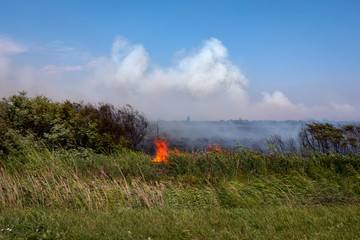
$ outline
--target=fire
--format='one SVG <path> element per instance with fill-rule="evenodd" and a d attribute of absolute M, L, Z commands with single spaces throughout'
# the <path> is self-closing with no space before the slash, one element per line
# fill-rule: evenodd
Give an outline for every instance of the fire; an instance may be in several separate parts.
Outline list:
<path fill-rule="evenodd" d="M 169 151 L 167 145 L 169 144 L 166 141 L 158 139 L 155 139 L 154 142 L 155 143 L 157 152 L 156 151 L 156 156 L 153 160 L 153 162 L 157 162 L 157 163 L 161 162 L 168 163 L 167 156 L 169 155 Z"/>
<path fill-rule="evenodd" d="M 152 161 L 156 163 L 158 163 L 162 162 L 167 164 L 169 161 L 168 159 L 169 155 L 180 157 L 186 157 L 186 154 L 183 153 L 176 148 L 173 150 L 168 149 L 168 142 L 165 140 L 155 139 L 154 142 L 156 146 L 156 156 Z"/>
<path fill-rule="evenodd" d="M 217 144 L 212 143 L 214 144 L 209 144 L 208 146 L 209 150 L 220 151 L 221 151 L 221 147 Z"/>

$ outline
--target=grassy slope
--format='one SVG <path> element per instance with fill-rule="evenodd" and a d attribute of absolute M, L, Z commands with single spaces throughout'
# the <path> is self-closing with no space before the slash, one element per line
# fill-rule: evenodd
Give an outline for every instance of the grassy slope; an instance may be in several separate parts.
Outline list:
<path fill-rule="evenodd" d="M 179 153 L 173 155 L 169 165 L 153 164 L 149 155 L 124 150 L 110 155 L 100 155 L 89 152 L 51 152 L 47 150 L 39 151 L 29 148 L 20 155 L 2 159 L 0 171 L 0 228 L 11 228 L 12 232 L 5 230 L 0 233 L 0 237 L 12 238 L 85 239 L 145 239 L 149 237 L 155 239 L 265 239 L 273 238 L 312 239 L 353 239 L 360 238 L 358 227 L 360 220 L 360 156 L 351 156 L 312 154 L 307 156 L 264 155 L 247 151 L 235 152 L 217 151 L 191 154 Z"/>

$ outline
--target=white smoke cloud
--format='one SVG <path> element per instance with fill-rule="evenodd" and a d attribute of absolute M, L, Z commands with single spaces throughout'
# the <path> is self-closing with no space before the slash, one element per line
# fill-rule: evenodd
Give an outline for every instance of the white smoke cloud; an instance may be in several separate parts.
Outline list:
<path fill-rule="evenodd" d="M 359 113 L 355 107 L 348 104 L 339 104 L 333 103 L 328 106 L 322 106 L 314 105 L 309 107 L 305 106 L 301 103 L 297 104 L 292 103 L 281 91 L 276 91 L 271 94 L 267 92 L 262 92 L 263 100 L 259 102 L 252 105 L 251 109 L 248 109 L 249 117 L 251 119 L 261 119 L 284 120 L 312 119 L 317 119 L 324 120 L 322 119 L 335 120 L 350 120 L 359 119 L 360 116 Z"/>
<path fill-rule="evenodd" d="M 232 64 L 228 59 L 226 49 L 219 40 L 213 38 L 204 42 L 203 46 L 196 52 L 179 60 L 174 67 L 166 68 L 155 68 L 151 70 L 149 54 L 147 53 L 142 45 L 130 45 L 127 40 L 122 37 L 118 37 L 113 44 L 111 60 L 106 58 L 102 58 L 92 62 L 91 65 L 95 65 L 95 76 L 97 82 L 101 82 L 113 87 L 118 87 L 123 89 L 136 90 L 137 92 L 144 93 L 174 90 L 187 93 L 195 97 L 200 98 L 221 90 L 239 94 L 245 94 L 243 90 L 249 83 L 238 67 Z"/>
<path fill-rule="evenodd" d="M 267 92 L 263 92 L 263 100 L 265 105 L 270 105 L 281 108 L 289 108 L 293 107 L 293 105 L 289 100 L 283 93 L 279 91 L 275 91 L 272 95 Z"/>
<path fill-rule="evenodd" d="M 235 89 L 242 90 L 247 86 L 248 82 L 247 80 L 238 67 L 234 66 L 227 58 L 227 50 L 218 39 L 212 38 L 212 39 L 205 41 L 202 48 L 191 56 L 183 57 L 175 67 L 163 70 L 161 69 L 154 73 L 154 78 L 161 79 L 165 84 L 171 81 L 172 83 L 171 87 L 186 91 L 197 97 L 202 97 L 215 92 L 220 89 L 225 90 Z"/>
<path fill-rule="evenodd" d="M 150 61 L 147 53 L 142 45 L 130 45 L 127 40 L 122 37 L 118 37 L 115 41 L 113 45 L 112 52 L 112 65 L 108 66 L 113 69 L 106 69 L 112 74 L 114 78 L 110 78 L 111 81 L 109 83 L 116 86 L 121 86 L 125 85 L 130 84 L 140 85 L 145 78 L 147 77 L 146 74 Z"/>
<path fill-rule="evenodd" d="M 249 82 L 239 68 L 233 64 L 228 58 L 227 50 L 219 40 L 212 38 L 204 42 L 202 46 L 191 53 L 180 58 L 173 66 L 166 68 L 152 66 L 149 56 L 142 45 L 132 45 L 122 37 L 118 37 L 113 43 L 111 58 L 103 57 L 93 60 L 86 65 L 93 71 L 93 79 L 91 89 L 96 89 L 96 93 L 103 92 L 111 100 L 118 102 L 129 102 L 155 118 L 182 119 L 188 115 L 192 115 L 196 119 L 215 119 L 219 117 L 226 118 L 237 118 L 240 114 L 227 106 L 238 106 L 246 105 L 249 99 L 245 90 Z"/>
<path fill-rule="evenodd" d="M 178 55 L 178 59 L 172 66 L 165 68 L 153 65 L 150 58 L 149 54 L 141 44 L 130 44 L 124 37 L 117 37 L 113 44 L 110 56 L 95 57 L 81 64 L 64 65 L 46 64 L 39 68 L 31 65 L 20 67 L 12 63 L 11 56 L 24 52 L 27 48 L 9 39 L 0 36 L 0 77 L 1 87 L 0 92 L 1 96 L 21 90 L 25 90 L 32 94 L 44 94 L 57 100 L 69 99 L 96 102 L 109 102 L 117 106 L 128 103 L 141 110 L 151 119 L 185 119 L 189 114 L 193 120 L 247 119 L 272 119 L 276 120 L 299 119 L 317 119 L 354 120 L 360 117 L 358 108 L 347 104 L 331 103 L 327 106 L 306 106 L 300 103 L 293 103 L 285 94 L 280 91 L 262 93 L 263 97 L 261 101 L 257 102 L 252 101 L 247 90 L 249 82 L 239 67 L 233 64 L 229 59 L 227 49 L 218 39 L 214 38 L 204 41 L 200 47 L 186 54 L 184 50 Z"/>

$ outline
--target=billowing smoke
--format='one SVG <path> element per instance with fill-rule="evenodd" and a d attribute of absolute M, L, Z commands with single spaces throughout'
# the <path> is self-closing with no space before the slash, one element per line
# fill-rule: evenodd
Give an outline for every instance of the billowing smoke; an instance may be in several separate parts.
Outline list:
<path fill-rule="evenodd" d="M 163 69 L 158 67 L 151 70 L 149 55 L 142 45 L 130 45 L 124 37 L 119 37 L 114 41 L 111 62 L 104 58 L 100 66 L 95 70 L 100 81 L 115 87 L 137 90 L 139 92 L 146 92 L 176 90 L 188 93 L 198 98 L 206 96 L 220 90 L 225 91 L 236 90 L 242 92 L 243 88 L 247 85 L 247 80 L 238 67 L 234 66 L 227 58 L 227 51 L 220 41 L 214 38 L 207 40 L 199 50 L 192 54 L 183 58 L 173 67 Z"/>
<path fill-rule="evenodd" d="M 68 99 L 95 102 L 109 102 L 115 105 L 121 105 L 128 103 L 141 110 L 151 119 L 182 120 L 189 116 L 194 120 L 247 119 L 272 119 L 276 120 L 297 119 L 316 119 L 353 120 L 359 118 L 359 108 L 349 105 L 332 102 L 325 106 L 306 106 L 301 103 L 294 104 L 284 93 L 279 91 L 262 93 L 263 97 L 261 101 L 253 101 L 247 92 L 250 87 L 249 82 L 240 68 L 229 60 L 227 49 L 218 39 L 212 38 L 204 41 L 200 47 L 185 54 L 169 67 L 161 67 L 151 62 L 150 55 L 141 44 L 131 44 L 123 37 L 116 37 L 111 50 L 111 56 L 89 57 L 73 65 L 48 63 L 41 66 L 35 66 L 30 63 L 25 66 L 14 64 L 12 57 L 28 51 L 27 47 L 17 43 L 11 39 L 0 36 L 0 78 L 1 84 L 0 95 L 4 96 L 14 93 L 18 90 L 25 90 L 32 94 L 43 94 L 58 100 Z M 74 49 L 69 47 L 62 47 L 67 54 Z"/>
<path fill-rule="evenodd" d="M 150 77 L 151 81 L 159 80 L 158 84 L 165 86 L 170 89 L 172 88 L 187 92 L 198 98 L 206 96 L 218 91 L 225 91 L 230 94 L 238 93 L 239 94 L 244 94 L 243 90 L 248 84 L 247 80 L 238 67 L 234 66 L 227 58 L 227 51 L 220 41 L 214 38 L 205 41 L 203 47 L 193 54 L 180 60 L 176 66 L 165 70 L 157 69 Z"/>
<path fill-rule="evenodd" d="M 118 37 L 113 44 L 111 59 L 103 57 L 93 61 L 92 66 L 93 77 L 92 82 L 92 88 L 102 91 L 113 99 L 122 102 L 126 101 L 145 111 L 153 118 L 170 119 L 184 119 L 188 115 L 195 119 L 238 118 L 240 113 L 228 105 L 235 107 L 239 110 L 240 106 L 247 106 L 248 98 L 245 90 L 249 82 L 242 73 L 240 69 L 229 61 L 227 50 L 218 39 L 212 38 L 204 42 L 202 46 L 179 60 L 172 66 L 168 68 L 163 68 L 151 65 L 150 57 L 142 45 L 132 45 L 122 37 Z"/>

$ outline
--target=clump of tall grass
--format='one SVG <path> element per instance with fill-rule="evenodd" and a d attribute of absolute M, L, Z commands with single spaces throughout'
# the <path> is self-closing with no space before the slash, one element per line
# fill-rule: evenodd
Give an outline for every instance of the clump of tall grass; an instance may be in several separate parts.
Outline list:
<path fill-rule="evenodd" d="M 127 150 L 118 151 L 110 155 L 96 154 L 89 150 L 81 151 L 50 151 L 46 149 L 38 150 L 28 147 L 15 157 L 10 155 L 5 159 L 1 159 L 0 178 L 0 208 L 13 207 L 38 206 L 74 208 L 99 209 L 115 206 L 131 207 L 138 206 L 152 207 L 162 203 L 156 200 L 161 194 L 162 184 L 157 181 L 157 174 L 150 157 L 144 154 Z M 146 183 L 152 181 L 151 185 Z"/>
<path fill-rule="evenodd" d="M 42 171 L 52 173 L 57 176 L 63 176 L 75 174 L 79 176 L 100 176 L 110 178 L 125 177 L 155 179 L 157 175 L 156 170 L 153 165 L 150 156 L 140 152 L 136 152 L 124 148 L 110 154 L 97 154 L 90 149 L 74 150 L 65 150 L 51 151 L 46 148 L 39 149 L 28 146 L 22 150 L 20 154 L 7 156 L 0 159 L 1 166 L 11 173 L 23 174 L 25 172 L 37 172 Z"/>
<path fill-rule="evenodd" d="M 256 174 L 260 175 L 275 174 L 286 174 L 295 171 L 305 174 L 314 175 L 320 169 L 325 169 L 329 171 L 334 175 L 339 174 L 346 176 L 351 176 L 360 172 L 360 155 L 326 154 L 318 152 L 303 154 L 290 154 L 274 153 L 266 154 L 242 148 L 238 151 L 232 151 L 224 149 L 205 152 L 188 153 L 184 152 L 180 153 L 174 153 L 170 155 L 169 165 L 165 167 L 166 173 L 175 177 L 184 176 L 192 176 L 200 180 L 215 182 L 223 180 L 229 180 L 244 176 Z"/>

